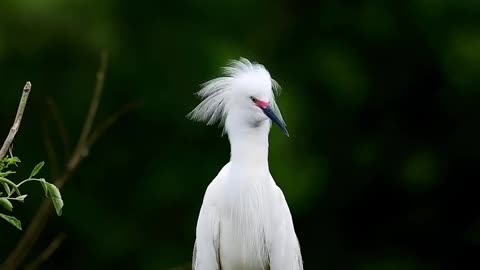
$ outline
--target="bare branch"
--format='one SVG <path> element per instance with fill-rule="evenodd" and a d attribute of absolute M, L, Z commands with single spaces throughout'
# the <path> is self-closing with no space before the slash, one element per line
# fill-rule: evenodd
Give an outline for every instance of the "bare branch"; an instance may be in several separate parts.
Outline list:
<path fill-rule="evenodd" d="M 130 112 L 136 108 L 140 105 L 139 102 L 131 102 L 122 107 L 122 108 L 115 113 L 113 114 L 109 117 L 96 128 L 88 139 L 86 143 L 87 148 L 91 148 L 89 147 L 94 144 L 98 139 L 100 137 L 104 134 L 104 132 L 110 128 L 120 117 L 129 112 Z"/>
<path fill-rule="evenodd" d="M 97 73 L 96 78 L 96 83 L 90 106 L 83 128 L 75 150 L 72 157 L 67 166 L 69 168 L 76 167 L 82 158 L 88 153 L 88 149 L 86 149 L 86 143 L 93 125 L 100 101 L 103 90 L 104 83 L 106 71 L 108 66 L 108 50 L 102 50 L 100 57 L 100 67 Z"/>
<path fill-rule="evenodd" d="M 64 157 L 66 161 L 67 160 L 71 154 L 70 149 L 71 147 L 69 138 L 68 133 L 66 129 L 60 114 L 57 106 L 53 98 L 51 97 L 47 97 L 46 101 L 47 107 L 53 118 L 59 133 L 61 139 L 63 144 L 64 153 Z"/>
<path fill-rule="evenodd" d="M 11 128 L 9 133 L 1 149 L 0 150 L 0 161 L 4 158 L 8 151 L 20 126 L 20 125 L 23 115 L 27 102 L 29 94 L 31 90 L 31 82 L 27 81 L 23 89 L 22 96 L 18 107 L 16 116 L 12 127 Z"/>

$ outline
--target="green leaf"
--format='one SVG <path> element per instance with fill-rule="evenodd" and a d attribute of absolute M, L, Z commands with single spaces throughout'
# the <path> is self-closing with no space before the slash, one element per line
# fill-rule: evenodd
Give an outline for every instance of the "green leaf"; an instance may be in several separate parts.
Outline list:
<path fill-rule="evenodd" d="M 19 163 L 21 162 L 19 158 L 15 156 L 15 157 L 6 158 L 4 161 L 6 163 L 5 168 L 9 167 L 11 165 L 15 165 L 16 167 L 18 162 Z"/>
<path fill-rule="evenodd" d="M 4 182 L 1 182 L 4 188 L 8 195 L 12 194 L 11 193 L 11 192 L 10 188 L 8 184 Z"/>
<path fill-rule="evenodd" d="M 20 230 L 22 230 L 21 221 L 12 216 L 5 215 L 0 213 L 0 217 L 2 218 Z"/>
<path fill-rule="evenodd" d="M 41 170 L 45 163 L 43 160 L 42 162 L 38 163 L 34 168 L 31 173 L 29 178 L 32 178 L 33 177 Z"/>
<path fill-rule="evenodd" d="M 19 201 L 23 203 L 25 198 L 27 197 L 27 194 L 23 194 L 25 195 L 18 196 L 14 199 L 18 201 Z"/>
<path fill-rule="evenodd" d="M 45 179 L 44 178 L 40 178 L 39 180 L 38 178 L 38 182 L 40 182 L 44 191 L 46 197 L 47 195 L 48 197 L 48 192 L 47 183 Z"/>
<path fill-rule="evenodd" d="M 45 183 L 46 185 L 48 190 L 49 196 L 52 200 L 52 202 L 55 208 L 56 212 L 58 216 L 61 216 L 62 212 L 62 209 L 64 205 L 59 189 L 54 185 L 50 183 L 46 182 Z"/>
<path fill-rule="evenodd" d="M 0 205 L 1 205 L 6 209 L 9 211 L 12 211 L 13 207 L 12 203 L 5 197 L 1 197 L 0 200 Z"/>
<path fill-rule="evenodd" d="M 21 195 L 20 191 L 15 183 L 14 183 L 10 180 L 6 178 L 0 177 L 0 182 L 3 182 L 1 183 L 7 184 L 11 186 L 15 192 L 17 192 L 18 195 Z M 13 192 L 13 191 L 8 194 L 10 196 Z M 8 188 L 4 186 L 7 191 Z"/>

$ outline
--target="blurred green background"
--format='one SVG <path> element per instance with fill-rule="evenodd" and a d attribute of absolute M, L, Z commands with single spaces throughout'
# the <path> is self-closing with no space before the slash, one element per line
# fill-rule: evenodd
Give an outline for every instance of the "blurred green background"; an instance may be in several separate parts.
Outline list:
<path fill-rule="evenodd" d="M 58 158 L 62 161 L 63 147 L 45 102 L 51 97 L 57 104 L 72 143 L 77 140 L 91 98 L 101 48 L 109 48 L 110 58 L 97 124 L 129 102 L 140 102 L 141 106 L 120 119 L 97 143 L 63 191 L 65 204 L 63 217 L 53 216 L 26 261 L 32 261 L 57 233 L 66 233 L 66 238 L 59 250 L 39 269 L 167 269 L 188 264 L 191 259 L 196 221 L 206 187 L 229 158 L 229 144 L 219 129 L 190 121 L 184 116 L 200 102 L 193 94 L 203 82 L 219 75 L 219 68 L 229 60 L 244 57 L 264 64 L 284 89 L 278 101 L 291 135 L 288 139 L 275 127 L 270 134 L 270 166 L 272 174 L 286 195 L 301 245 L 306 269 L 466 269 L 475 269 L 480 245 L 480 222 L 477 181 L 479 155 L 480 41 L 480 1 L 428 0 L 382 1 L 272 1 L 235 0 L 229 1 L 169 1 L 1 0 L 0 8 L 0 138 L 5 138 L 13 120 L 23 84 L 30 79 L 33 88 L 22 125 L 15 141 L 15 152 L 22 160 L 18 178 L 26 177 L 37 162 L 47 160 L 43 176 L 52 181 L 44 143 L 46 131 L 54 140 Z M 27 188 L 30 195 L 25 204 L 16 206 L 16 214 L 27 226 L 43 195 L 40 186 L 32 185 Z M 0 221 L 0 261 L 5 258 L 23 233 Z"/>

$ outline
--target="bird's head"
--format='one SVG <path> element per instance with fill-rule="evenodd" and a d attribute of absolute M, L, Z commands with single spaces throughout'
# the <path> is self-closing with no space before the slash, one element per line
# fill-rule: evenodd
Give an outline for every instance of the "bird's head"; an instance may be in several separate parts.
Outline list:
<path fill-rule="evenodd" d="M 219 122 L 223 124 L 227 118 L 239 125 L 249 126 L 254 128 L 269 120 L 278 125 L 285 135 L 289 136 L 285 123 L 275 101 L 275 96 L 280 90 L 279 85 L 271 78 L 269 73 L 262 64 L 253 63 L 242 57 L 239 61 L 232 61 L 228 66 L 224 68 L 224 76 L 214 79 L 203 84 L 203 87 L 197 94 L 204 100 L 187 116 L 191 119 L 212 124 Z"/>

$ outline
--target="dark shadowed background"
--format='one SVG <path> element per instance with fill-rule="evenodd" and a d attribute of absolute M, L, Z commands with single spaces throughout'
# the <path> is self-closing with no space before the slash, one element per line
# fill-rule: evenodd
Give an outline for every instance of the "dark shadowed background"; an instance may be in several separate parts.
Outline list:
<path fill-rule="evenodd" d="M 49 97 L 56 102 L 72 143 L 76 141 L 89 105 L 102 48 L 108 48 L 110 55 L 103 96 L 97 118 L 97 124 L 127 103 L 139 102 L 139 106 L 116 122 L 99 140 L 62 191 L 65 204 L 63 217 L 52 216 L 26 261 L 33 261 L 58 233 L 66 233 L 65 242 L 39 269 L 165 269 L 190 264 L 196 221 L 206 187 L 229 158 L 229 144 L 219 129 L 190 121 L 184 117 L 199 101 L 193 94 L 202 83 L 216 76 L 229 59 L 244 57 L 264 64 L 283 89 L 278 101 L 291 135 L 288 139 L 275 127 L 270 134 L 270 170 L 287 197 L 301 245 L 306 269 L 408 270 L 413 269 L 474 269 L 480 247 L 480 221 L 478 191 L 472 184 L 480 179 L 471 172 L 479 162 L 480 34 L 480 1 L 429 0 L 385 1 L 272 1 L 235 0 L 231 1 L 119 1 L 1 0 L 0 5 L 0 140 L 6 137 L 13 120 L 23 86 L 28 79 L 33 86 L 22 125 L 15 141 L 15 152 L 22 160 L 17 178 L 26 177 L 37 162 L 45 159 L 47 163 L 42 175 L 50 181 L 52 161 L 48 159 L 44 141 L 47 132 L 53 138 L 59 162 L 63 162 L 63 147 L 46 102 Z M 32 184 L 26 188 L 30 195 L 23 205 L 16 204 L 15 213 L 27 227 L 43 196 L 40 186 Z M 4 260 L 23 233 L 0 220 L 0 261 Z"/>

